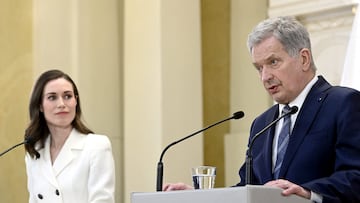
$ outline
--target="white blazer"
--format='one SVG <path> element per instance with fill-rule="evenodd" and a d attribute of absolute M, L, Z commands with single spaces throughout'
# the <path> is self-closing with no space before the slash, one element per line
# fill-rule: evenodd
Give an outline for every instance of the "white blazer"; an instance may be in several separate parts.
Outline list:
<path fill-rule="evenodd" d="M 114 203 L 115 177 L 115 169 L 110 140 L 106 136 L 93 134 L 84 135 L 73 129 L 53 164 L 51 163 L 50 152 L 50 135 L 46 140 L 44 148 L 38 151 L 40 155 L 40 159 L 33 159 L 27 154 L 25 158 L 28 181 L 29 201 L 31 203 L 110 203 Z"/>

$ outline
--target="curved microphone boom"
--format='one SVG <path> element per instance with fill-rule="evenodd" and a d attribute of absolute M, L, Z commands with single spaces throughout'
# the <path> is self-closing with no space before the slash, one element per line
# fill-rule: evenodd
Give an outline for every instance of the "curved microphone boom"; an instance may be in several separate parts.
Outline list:
<path fill-rule="evenodd" d="M 250 184 L 252 184 L 252 179 L 253 173 L 252 175 L 253 163 L 252 157 L 251 150 L 252 152 L 252 147 L 256 139 L 267 130 L 271 127 L 275 125 L 278 121 L 285 117 L 289 115 L 295 114 L 298 110 L 298 107 L 296 106 L 292 106 L 288 112 L 282 115 L 276 119 L 274 120 L 260 131 L 256 134 L 254 136 L 251 140 L 249 144 L 249 145 L 246 158 L 246 175 L 245 180 L 247 185 Z"/>
<path fill-rule="evenodd" d="M 29 140 L 25 139 L 24 141 L 13 146 L 6 150 L 1 153 L 0 154 L 0 158 L 2 156 L 13 149 L 21 145 L 29 143 Z"/>
<path fill-rule="evenodd" d="M 34 142 L 34 139 L 30 137 L 26 137 L 24 141 L 15 145 L 4 151 L 0 153 L 0 157 L 7 153 L 8 152 L 19 146 L 23 145 L 24 144 L 30 144 Z M 37 159 L 41 156 L 40 155 L 36 150 L 35 155 Z"/>
<path fill-rule="evenodd" d="M 160 159 L 157 166 L 157 183 L 156 190 L 158 191 L 162 191 L 163 177 L 163 165 L 162 160 L 165 153 L 170 147 L 193 136 L 202 132 L 212 127 L 229 120 L 234 119 L 239 119 L 245 116 L 243 111 L 239 111 L 232 114 L 234 115 L 230 117 L 220 121 L 202 129 L 191 134 L 187 136 L 172 143 L 165 147 L 161 154 Z"/>

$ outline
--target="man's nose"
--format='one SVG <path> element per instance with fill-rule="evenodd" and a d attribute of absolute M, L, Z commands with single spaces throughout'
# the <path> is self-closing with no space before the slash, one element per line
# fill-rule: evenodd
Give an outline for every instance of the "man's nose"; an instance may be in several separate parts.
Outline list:
<path fill-rule="evenodd" d="M 273 76 L 271 68 L 266 67 L 268 66 L 263 66 L 262 70 L 260 74 L 262 82 L 265 82 L 270 80 L 270 78 L 271 80 Z"/>

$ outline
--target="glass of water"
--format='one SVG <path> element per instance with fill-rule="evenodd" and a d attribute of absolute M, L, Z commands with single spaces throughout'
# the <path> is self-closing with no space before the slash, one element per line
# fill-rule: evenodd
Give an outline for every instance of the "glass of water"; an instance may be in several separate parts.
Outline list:
<path fill-rule="evenodd" d="M 216 167 L 210 166 L 200 166 L 192 168 L 192 173 L 193 185 L 195 189 L 209 189 L 214 188 L 216 173 Z"/>

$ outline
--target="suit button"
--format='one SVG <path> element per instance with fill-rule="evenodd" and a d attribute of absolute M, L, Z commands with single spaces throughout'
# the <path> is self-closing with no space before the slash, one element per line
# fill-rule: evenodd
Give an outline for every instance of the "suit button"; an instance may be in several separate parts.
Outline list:
<path fill-rule="evenodd" d="M 60 195 L 59 191 L 60 190 L 56 189 L 55 193 L 58 197 Z"/>
<path fill-rule="evenodd" d="M 43 199 L 43 196 L 40 194 L 37 195 L 39 199 Z"/>

